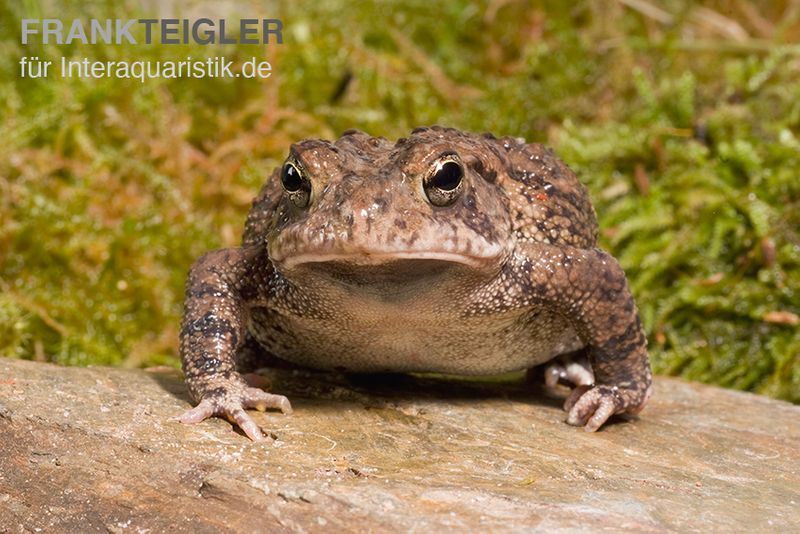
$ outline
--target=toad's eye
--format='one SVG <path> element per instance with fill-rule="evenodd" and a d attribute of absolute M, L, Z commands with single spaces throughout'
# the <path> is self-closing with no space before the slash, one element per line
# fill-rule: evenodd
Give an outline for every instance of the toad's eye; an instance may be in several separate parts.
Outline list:
<path fill-rule="evenodd" d="M 311 195 L 311 183 L 296 164 L 292 162 L 286 162 L 282 169 L 280 178 L 284 190 L 289 199 L 296 207 L 301 208 L 306 207 L 309 203 Z"/>
<path fill-rule="evenodd" d="M 456 154 L 448 154 L 440 158 L 433 166 L 427 175 L 423 178 L 423 187 L 426 195 L 431 204 L 438 206 L 446 206 L 452 204 L 460 194 L 463 188 L 463 183 L 464 171 L 460 160 Z"/>

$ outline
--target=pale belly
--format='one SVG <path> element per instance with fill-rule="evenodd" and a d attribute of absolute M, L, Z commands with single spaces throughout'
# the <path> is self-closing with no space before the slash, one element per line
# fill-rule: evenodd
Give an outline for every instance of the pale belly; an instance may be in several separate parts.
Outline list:
<path fill-rule="evenodd" d="M 368 313 L 345 311 L 325 317 L 304 317 L 282 314 L 262 307 L 251 311 L 250 331 L 266 350 L 278 357 L 308 367 L 356 372 L 435 372 L 470 375 L 495 374 L 524 369 L 546 362 L 558 354 L 579 348 L 581 344 L 572 329 L 562 317 L 543 310 L 535 314 L 519 311 L 506 313 L 501 316 L 450 317 L 446 314 L 392 308 L 387 310 L 370 309 Z"/>

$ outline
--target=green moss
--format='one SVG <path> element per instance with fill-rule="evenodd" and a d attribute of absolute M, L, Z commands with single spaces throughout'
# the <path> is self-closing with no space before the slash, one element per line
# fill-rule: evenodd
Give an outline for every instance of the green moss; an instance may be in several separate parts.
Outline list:
<path fill-rule="evenodd" d="M 19 19 L 40 17 L 48 8 L 35 2 L 0 7 L 0 26 L 11 29 L 0 41 L 0 323 L 0 355 L 41 358 L 68 364 L 177 365 L 177 330 L 185 275 L 194 258 L 211 248 L 236 244 L 252 196 L 295 139 L 334 135 L 353 126 L 387 137 L 401 136 L 417 125 L 437 123 L 548 142 L 579 174 L 590 189 L 603 229 L 602 240 L 627 270 L 649 337 L 655 370 L 800 402 L 800 177 L 800 79 L 797 75 L 800 31 L 798 16 L 781 2 L 760 14 L 771 32 L 715 2 L 704 3 L 755 38 L 734 39 L 691 8 L 695 2 L 665 2 L 673 21 L 662 23 L 617 3 L 425 2 L 344 3 L 337 1 L 280 4 L 267 15 L 282 17 L 287 27 L 282 47 L 20 46 Z M 267 81 L 217 79 L 136 81 L 69 79 L 19 79 L 17 61 L 23 54 L 56 60 L 63 55 L 99 59 L 180 59 L 211 54 L 242 60 L 254 54 L 274 62 L 274 76 Z M 102 0 L 59 10 L 60 18 L 139 18 L 150 13 Z M 232 11 L 230 17 L 254 15 Z"/>

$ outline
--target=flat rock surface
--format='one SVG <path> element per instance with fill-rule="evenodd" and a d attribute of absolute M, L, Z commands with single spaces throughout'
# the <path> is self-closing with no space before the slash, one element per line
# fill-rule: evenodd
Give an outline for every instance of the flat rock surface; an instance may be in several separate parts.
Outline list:
<path fill-rule="evenodd" d="M 266 370 L 275 391 L 291 397 L 295 414 L 255 413 L 256 420 L 274 440 L 253 444 L 219 418 L 189 427 L 173 420 L 190 405 L 179 373 L 167 370 L 142 371 L 104 368 L 69 368 L 0 358 L 0 532 L 144 532 L 419 531 L 616 531 L 661 532 L 800 531 L 800 407 L 762 397 L 659 377 L 652 400 L 639 419 L 615 422 L 594 435 L 564 424 L 560 403 L 520 380 L 513 383 L 402 376 L 347 377 L 302 371 Z"/>

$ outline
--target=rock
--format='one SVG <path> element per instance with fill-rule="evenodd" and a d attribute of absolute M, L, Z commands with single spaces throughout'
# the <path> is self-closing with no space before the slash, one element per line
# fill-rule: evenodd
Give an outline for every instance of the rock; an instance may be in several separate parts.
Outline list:
<path fill-rule="evenodd" d="M 0 358 L 0 532 L 47 531 L 261 532 L 351 530 L 406 531 L 464 530 L 541 531 L 610 529 L 643 532 L 682 531 L 798 531 L 800 527 L 800 408 L 781 401 L 667 378 L 657 378 L 653 399 L 638 420 L 615 422 L 594 435 L 566 425 L 558 402 L 521 381 L 481 381 L 401 376 L 351 378 L 303 371 L 267 370 L 274 389 L 291 397 L 295 414 L 254 414 L 273 442 L 253 444 L 218 418 L 192 427 L 173 421 L 189 404 L 179 373 L 168 370 L 142 371 L 104 368 L 69 368 Z"/>

